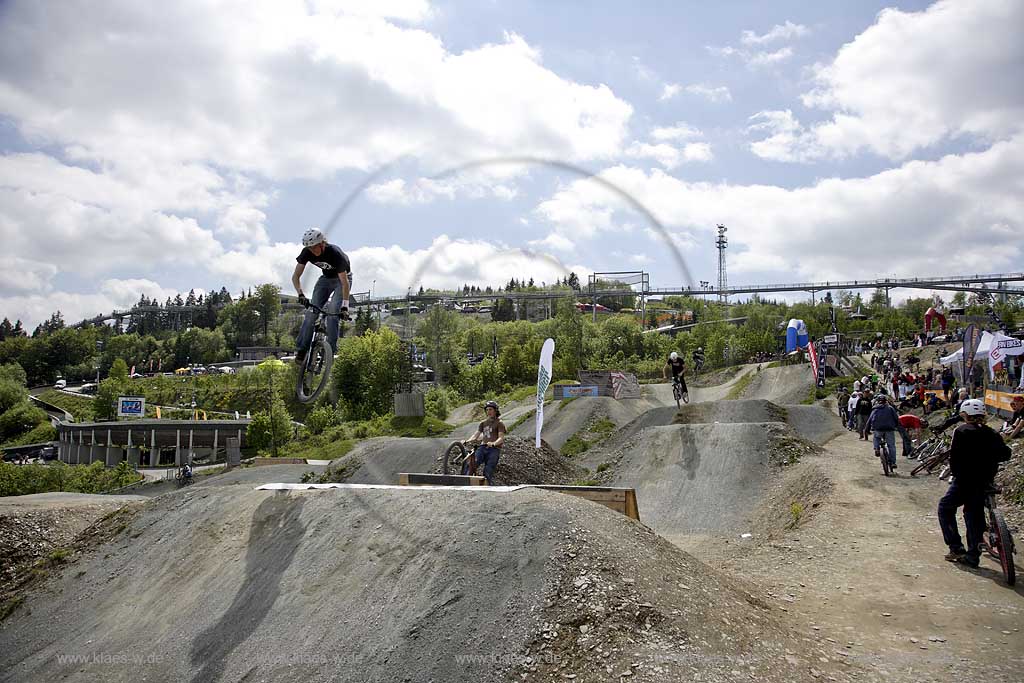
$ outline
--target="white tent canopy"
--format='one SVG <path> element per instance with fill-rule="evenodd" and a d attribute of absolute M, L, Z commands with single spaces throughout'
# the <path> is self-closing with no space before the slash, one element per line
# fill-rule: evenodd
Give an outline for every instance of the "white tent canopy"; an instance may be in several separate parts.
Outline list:
<path fill-rule="evenodd" d="M 1010 337 L 1000 332 L 995 332 L 992 336 L 988 352 L 990 375 L 991 380 L 995 378 L 995 372 L 994 368 L 1008 356 L 1018 356 L 1024 354 L 1024 341 Z"/>
<path fill-rule="evenodd" d="M 988 354 L 990 350 L 993 338 L 993 334 L 985 330 L 982 335 L 975 357 L 979 359 Z M 940 359 L 941 365 L 950 365 L 961 362 L 963 357 L 963 350 L 962 346 L 954 353 Z"/>

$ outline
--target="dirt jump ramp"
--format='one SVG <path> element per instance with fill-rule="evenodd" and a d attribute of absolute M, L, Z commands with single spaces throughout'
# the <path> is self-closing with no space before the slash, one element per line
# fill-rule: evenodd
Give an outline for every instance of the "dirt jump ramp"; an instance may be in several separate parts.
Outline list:
<path fill-rule="evenodd" d="M 558 493 L 534 490 L 501 493 L 482 490 L 352 489 L 258 492 L 235 486 L 189 490 L 181 496 L 156 498 L 110 520 L 90 538 L 109 539 L 77 550 L 25 595 L 23 604 L 0 624 L 0 681 L 296 681 L 474 681 L 607 680 L 737 680 L 782 681 L 851 680 L 817 645 L 794 633 L 785 616 L 639 524 L 601 506 Z"/>
<path fill-rule="evenodd" d="M 641 520 L 670 541 L 679 535 L 742 531 L 759 504 L 770 475 L 770 442 L 773 433 L 787 429 L 780 423 L 721 423 L 665 426 L 647 428 L 628 446 L 622 449 L 612 486 L 636 488 Z"/>
<path fill-rule="evenodd" d="M 674 422 L 680 424 L 785 422 L 800 436 L 819 445 L 824 443 L 843 431 L 838 418 L 822 405 L 790 405 L 782 406 L 764 399 L 743 399 L 737 400 L 696 403 L 684 406 L 674 418 Z"/>

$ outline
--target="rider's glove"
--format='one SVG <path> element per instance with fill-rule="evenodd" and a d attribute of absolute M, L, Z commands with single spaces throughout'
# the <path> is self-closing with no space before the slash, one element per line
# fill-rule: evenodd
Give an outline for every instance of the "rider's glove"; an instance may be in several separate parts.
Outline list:
<path fill-rule="evenodd" d="M 349 309 L 348 304 L 349 303 L 347 299 L 343 299 L 340 309 L 340 315 L 343 320 L 351 320 L 351 319 L 348 313 Z"/>
<path fill-rule="evenodd" d="M 309 307 L 310 303 L 309 299 L 303 294 L 299 294 L 298 298 L 298 302 L 304 307 Z"/>

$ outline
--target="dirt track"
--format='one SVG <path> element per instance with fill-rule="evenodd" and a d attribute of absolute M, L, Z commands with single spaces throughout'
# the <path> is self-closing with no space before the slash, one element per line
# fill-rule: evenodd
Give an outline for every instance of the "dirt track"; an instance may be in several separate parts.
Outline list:
<path fill-rule="evenodd" d="M 637 488 L 643 521 L 662 536 L 598 505 L 550 492 L 431 491 L 411 489 L 262 492 L 251 487 L 270 481 L 296 481 L 308 465 L 243 469 L 146 502 L 88 534 L 100 547 L 80 549 L 0 625 L 0 680 L 145 680 L 592 681 L 932 681 L 975 679 L 1012 682 L 1024 679 L 1024 591 L 1005 588 L 988 559 L 977 574 L 946 564 L 933 510 L 943 485 L 931 480 L 883 479 L 872 456 L 823 406 L 777 405 L 763 398 L 807 397 L 811 379 L 805 367 L 764 369 L 743 393 L 751 400 L 721 401 L 729 386 L 692 390 L 694 402 L 677 413 L 668 385 L 649 385 L 636 403 L 579 399 L 551 411 L 552 430 L 571 434 L 599 414 L 623 426 L 611 439 L 575 460 L 589 467 L 614 460 L 605 477 Z M 399 471 L 427 471 L 448 439 L 372 439 L 345 456 L 355 482 L 393 483 Z M 784 468 L 779 465 L 779 444 L 798 451 L 803 461 Z M 806 504 L 795 530 L 789 511 L 794 500 Z M 476 634 L 473 648 L 463 647 L 466 632 Z M 85 656 L 79 664 L 61 660 L 68 654 Z M 152 661 L 117 661 L 131 653 Z"/>

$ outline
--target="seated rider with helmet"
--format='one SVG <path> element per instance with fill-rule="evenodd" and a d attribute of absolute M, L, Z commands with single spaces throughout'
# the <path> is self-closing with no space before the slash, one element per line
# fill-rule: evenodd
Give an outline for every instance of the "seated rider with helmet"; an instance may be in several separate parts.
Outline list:
<path fill-rule="evenodd" d="M 703 351 L 702 347 L 698 347 L 693 353 L 692 358 L 695 366 L 698 371 L 701 369 L 705 361 L 705 355 Z"/>
<path fill-rule="evenodd" d="M 486 419 L 479 424 L 476 434 L 472 437 L 471 441 L 478 442 L 479 446 L 475 450 L 466 460 L 463 466 L 462 474 L 472 476 L 480 464 L 484 464 L 484 475 L 489 485 L 493 485 L 493 475 L 499 460 L 500 453 L 507 431 L 505 424 L 499 419 L 500 411 L 496 401 L 488 400 L 485 405 Z"/>
<path fill-rule="evenodd" d="M 682 394 L 688 394 L 684 373 L 685 369 L 685 361 L 676 351 L 670 353 L 666 366 L 663 369 L 663 378 L 667 379 L 668 371 L 671 370 L 673 382 L 679 381 L 681 387 Z"/>

